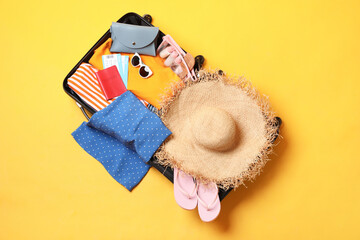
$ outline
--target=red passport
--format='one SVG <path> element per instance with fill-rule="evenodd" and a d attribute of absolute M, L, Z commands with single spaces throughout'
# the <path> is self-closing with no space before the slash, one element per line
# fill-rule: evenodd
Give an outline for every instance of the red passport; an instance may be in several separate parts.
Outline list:
<path fill-rule="evenodd" d="M 100 71 L 96 72 L 97 79 L 104 94 L 107 100 L 111 99 L 118 96 L 127 91 L 127 90 L 123 82 L 118 70 L 116 66 L 112 66 L 103 70 L 98 70 Z"/>

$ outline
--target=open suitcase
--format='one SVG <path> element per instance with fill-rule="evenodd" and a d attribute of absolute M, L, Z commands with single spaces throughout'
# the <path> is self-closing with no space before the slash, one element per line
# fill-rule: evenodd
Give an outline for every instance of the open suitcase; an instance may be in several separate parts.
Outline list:
<path fill-rule="evenodd" d="M 86 111 L 91 114 L 93 114 L 97 111 L 94 109 L 85 102 L 69 87 L 67 79 L 72 76 L 81 63 L 88 62 L 91 57 L 96 49 L 108 39 L 112 36 L 109 29 L 83 57 L 66 76 L 63 82 L 63 86 L 64 90 L 69 96 L 75 100 L 77 104 L 80 108 L 87 119 L 89 118 Z M 116 22 L 136 25 L 149 26 L 154 26 L 151 24 L 152 18 L 150 15 L 145 15 L 142 17 L 135 13 L 127 13 Z M 173 170 L 170 168 L 165 168 L 157 163 L 154 157 L 148 163 L 155 168 L 160 172 L 167 178 L 172 182 L 173 180 Z M 204 57 L 200 55 L 195 57 L 195 64 L 194 69 L 199 70 L 204 62 Z M 219 194 L 220 201 L 233 189 L 226 191 L 220 189 Z M 165 34 L 160 31 L 156 46 L 160 45 L 162 38 Z M 277 117 L 278 121 L 278 125 L 280 128 L 281 119 Z"/>

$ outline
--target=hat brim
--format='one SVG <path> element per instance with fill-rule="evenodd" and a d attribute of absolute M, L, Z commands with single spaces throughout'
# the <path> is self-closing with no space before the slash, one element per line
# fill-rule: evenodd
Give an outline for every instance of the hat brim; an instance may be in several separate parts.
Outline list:
<path fill-rule="evenodd" d="M 171 93 L 164 98 L 160 116 L 164 123 L 173 133 L 164 143 L 156 154 L 157 159 L 160 164 L 178 168 L 203 182 L 214 182 L 224 189 L 238 186 L 248 180 L 252 179 L 257 175 L 268 160 L 268 155 L 272 148 L 272 141 L 277 133 L 276 121 L 272 112 L 267 98 L 259 94 L 250 84 L 247 80 L 243 79 L 228 78 L 223 75 L 206 71 L 201 71 L 199 81 L 195 82 L 179 83 L 171 87 Z M 228 151 L 216 151 L 210 150 L 196 144 L 192 135 L 189 118 L 200 109 L 209 106 L 219 108 L 230 114 L 235 121 L 238 131 L 235 146 Z"/>

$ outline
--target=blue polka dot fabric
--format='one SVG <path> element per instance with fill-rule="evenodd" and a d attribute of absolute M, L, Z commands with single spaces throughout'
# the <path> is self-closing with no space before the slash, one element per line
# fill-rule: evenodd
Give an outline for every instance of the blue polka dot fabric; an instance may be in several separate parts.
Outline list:
<path fill-rule="evenodd" d="M 71 134 L 74 138 L 83 149 L 100 162 L 114 179 L 131 191 L 141 180 L 146 174 L 150 166 L 146 164 L 161 144 L 171 133 L 165 126 L 157 115 L 148 110 L 129 90 L 116 99 L 115 101 L 105 108 L 94 114 L 87 124 L 85 121 L 77 130 Z"/>

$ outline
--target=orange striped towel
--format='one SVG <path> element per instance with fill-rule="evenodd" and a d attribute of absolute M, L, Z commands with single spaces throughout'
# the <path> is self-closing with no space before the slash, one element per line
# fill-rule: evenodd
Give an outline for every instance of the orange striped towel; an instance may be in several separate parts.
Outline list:
<path fill-rule="evenodd" d="M 73 75 L 68 79 L 68 83 L 69 87 L 73 90 L 87 103 L 93 108 L 98 111 L 104 108 L 110 104 L 110 103 L 116 99 L 106 100 L 106 99 L 102 91 L 98 82 L 95 74 L 98 70 L 91 65 L 87 63 L 82 63 Z"/>
<path fill-rule="evenodd" d="M 88 104 L 97 111 L 98 111 L 104 108 L 114 101 L 116 98 L 107 101 L 101 89 L 95 74 L 99 70 L 95 68 L 90 64 L 86 63 L 82 63 L 76 71 L 68 80 L 68 84 L 70 88 L 74 91 Z M 139 98 L 139 99 L 144 105 L 148 107 L 148 102 L 145 101 Z"/>

